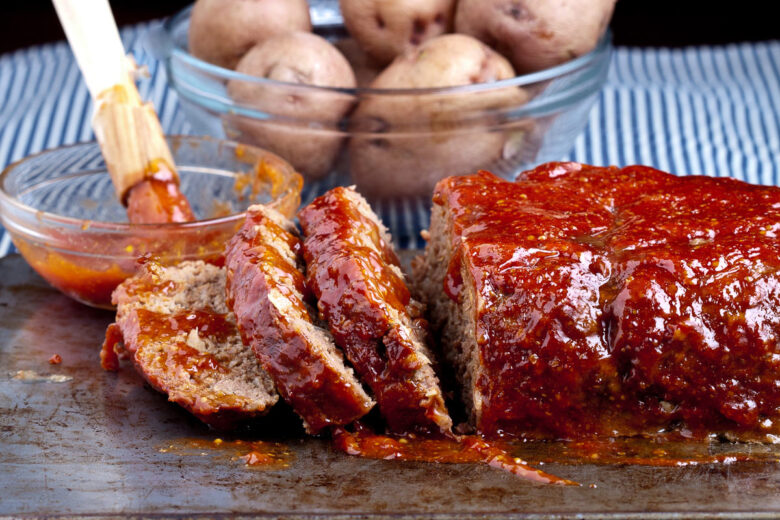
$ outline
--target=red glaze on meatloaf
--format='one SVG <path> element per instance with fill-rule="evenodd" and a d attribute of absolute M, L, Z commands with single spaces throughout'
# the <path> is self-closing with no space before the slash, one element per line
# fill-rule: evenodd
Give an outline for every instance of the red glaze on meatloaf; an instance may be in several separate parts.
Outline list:
<path fill-rule="evenodd" d="M 243 345 L 237 329 L 234 316 L 227 308 L 224 301 L 225 281 L 224 269 L 199 261 L 188 261 L 167 268 L 148 260 L 137 274 L 121 283 L 113 293 L 112 299 L 117 306 L 116 323 L 109 326 L 101 355 L 102 365 L 109 370 L 119 370 L 118 355 L 131 356 L 136 369 L 153 387 L 209 425 L 219 429 L 231 429 L 239 423 L 266 413 L 279 399 L 269 375 L 263 370 L 250 350 Z"/>
<path fill-rule="evenodd" d="M 301 244 L 293 224 L 277 212 L 261 205 L 249 207 L 244 225 L 229 243 L 226 252 L 226 288 L 227 304 L 235 314 L 238 327 L 245 344 L 250 345 L 263 367 L 273 379 L 280 394 L 302 418 L 308 433 L 316 433 L 329 426 L 348 424 L 366 414 L 375 404 L 366 393 L 350 368 L 345 365 L 342 353 L 338 350 L 328 332 L 315 324 L 316 312 L 308 303 L 308 291 L 302 271 Z"/>
<path fill-rule="evenodd" d="M 307 281 L 318 301 L 318 307 L 334 338 L 363 380 L 373 391 L 380 410 L 390 429 L 395 432 L 441 433 L 449 431 L 452 425 L 432 363 L 432 355 L 426 343 L 427 323 L 422 316 L 422 306 L 411 297 L 388 233 L 364 199 L 352 189 L 338 187 L 317 198 L 300 212 L 299 217 L 305 238 L 303 251 L 307 266 Z"/>
<path fill-rule="evenodd" d="M 549 163 L 522 174 L 514 184 L 487 173 L 445 179 L 436 186 L 430 243 L 416 271 L 444 340 L 447 357 L 456 367 L 477 428 L 486 435 L 555 438 L 646 434 L 674 430 L 693 438 L 715 433 L 746 439 L 766 439 L 780 430 L 780 190 L 725 178 L 677 177 L 648 167 L 602 168 L 572 163 Z"/>

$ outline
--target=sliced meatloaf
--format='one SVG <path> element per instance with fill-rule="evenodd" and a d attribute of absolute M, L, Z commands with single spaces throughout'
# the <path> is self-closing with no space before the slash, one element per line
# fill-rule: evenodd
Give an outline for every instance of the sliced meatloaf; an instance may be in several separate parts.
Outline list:
<path fill-rule="evenodd" d="M 208 424 L 218 428 L 229 428 L 238 422 L 264 413 L 277 402 L 278 397 L 270 377 L 261 367 L 250 350 L 243 345 L 236 326 L 234 316 L 225 305 L 225 270 L 203 262 L 182 262 L 174 267 L 163 267 L 154 263 L 146 263 L 137 275 L 124 281 L 113 293 L 113 302 L 117 307 L 116 323 L 110 326 L 101 356 L 105 368 L 118 369 L 116 353 L 125 353 L 131 356 L 135 367 L 153 388 L 168 395 L 169 400 L 180 405 Z"/>
<path fill-rule="evenodd" d="M 447 360 L 455 367 L 476 428 L 485 434 L 545 438 L 633 435 L 673 431 L 690 438 L 718 434 L 744 439 L 777 439 L 780 423 L 780 188 L 756 186 L 725 178 L 677 177 L 647 167 L 601 168 L 572 163 L 550 163 L 521 175 L 517 182 L 508 182 L 487 173 L 444 179 L 437 185 L 425 257 L 415 265 L 415 278 L 431 309 L 431 319 L 440 334 Z"/>
<path fill-rule="evenodd" d="M 315 433 L 330 425 L 345 425 L 365 415 L 374 404 L 344 360 L 328 331 L 315 325 L 316 311 L 307 304 L 308 293 L 302 270 L 301 244 L 293 224 L 277 212 L 257 204 L 249 209 L 244 225 L 228 244 L 226 255 L 227 281 L 227 303 L 236 314 L 238 326 L 245 343 L 251 346 L 262 365 L 272 377 L 280 394 L 302 418 L 308 432 Z"/>
<path fill-rule="evenodd" d="M 298 214 L 305 237 L 303 251 L 307 266 L 307 280 L 316 297 L 321 315 L 327 322 L 337 344 L 341 347 L 361 378 L 372 390 L 382 415 L 393 432 L 448 432 L 452 425 L 432 363 L 432 355 L 426 343 L 427 324 L 422 315 L 422 306 L 411 298 L 387 231 L 362 197 L 351 188 L 335 188 L 315 200 Z"/>

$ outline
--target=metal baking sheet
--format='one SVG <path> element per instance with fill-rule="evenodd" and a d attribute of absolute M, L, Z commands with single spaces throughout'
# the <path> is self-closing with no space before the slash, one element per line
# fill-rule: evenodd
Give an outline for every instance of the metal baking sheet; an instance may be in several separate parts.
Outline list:
<path fill-rule="evenodd" d="M 294 438 L 284 441 L 292 455 L 288 468 L 278 469 L 249 469 L 214 450 L 191 453 L 163 449 L 190 439 L 214 440 L 218 435 L 144 385 L 131 369 L 109 374 L 99 367 L 98 351 L 112 314 L 78 305 L 46 285 L 17 255 L 0 259 L 0 517 L 104 517 L 131 516 L 178 517 L 236 515 L 251 517 L 313 518 L 391 517 L 396 518 L 734 518 L 780 518 L 780 464 L 755 462 L 673 468 L 612 465 L 544 465 L 547 471 L 594 486 L 577 488 L 537 485 L 481 465 L 453 465 L 367 460 L 337 453 L 324 440 Z M 31 370 L 43 376 L 65 376 L 63 382 L 25 382 L 13 377 L 21 370 Z M 245 435 L 264 437 L 278 436 L 273 423 Z M 63 357 L 60 365 L 48 364 L 53 353 Z"/>

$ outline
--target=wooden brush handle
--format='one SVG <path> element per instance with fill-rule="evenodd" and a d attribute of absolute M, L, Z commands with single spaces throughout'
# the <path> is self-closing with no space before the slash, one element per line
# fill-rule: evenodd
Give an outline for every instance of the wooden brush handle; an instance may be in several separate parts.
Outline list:
<path fill-rule="evenodd" d="M 86 82 L 89 91 L 93 99 L 97 99 L 99 94 L 115 85 L 130 82 L 129 69 L 123 46 L 108 0 L 52 0 L 64 30 Z"/>
<path fill-rule="evenodd" d="M 167 170 L 170 174 L 170 181 L 178 185 L 179 180 L 172 156 L 153 106 L 149 103 L 143 103 L 134 82 L 134 63 L 126 56 L 108 0 L 52 0 L 96 107 L 93 122 L 93 128 L 102 151 L 118 197 L 123 204 L 127 203 L 128 194 L 132 188 L 161 170 Z"/>
<path fill-rule="evenodd" d="M 93 122 L 93 127 L 119 200 L 126 205 L 129 191 L 138 184 L 161 170 L 170 172 L 170 181 L 178 184 L 179 180 L 172 156 L 153 106 L 149 103 L 134 102 L 132 98 L 137 97 L 137 89 L 131 83 L 130 87 L 123 85 L 116 85 L 98 96 Z"/>

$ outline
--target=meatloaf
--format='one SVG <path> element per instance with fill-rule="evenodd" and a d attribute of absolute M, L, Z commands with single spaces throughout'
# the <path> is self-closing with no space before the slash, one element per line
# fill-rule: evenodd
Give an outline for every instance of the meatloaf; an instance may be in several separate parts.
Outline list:
<path fill-rule="evenodd" d="M 422 306 L 411 297 L 388 233 L 364 199 L 352 189 L 339 187 L 316 199 L 298 214 L 305 237 L 303 250 L 307 268 L 307 280 L 317 299 L 319 311 L 328 324 L 337 345 L 341 347 L 361 378 L 371 389 L 381 412 L 391 430 L 397 433 L 415 432 L 422 433 L 448 432 L 452 425 L 432 363 L 432 355 L 426 343 L 427 324 L 422 315 Z"/>
<path fill-rule="evenodd" d="M 317 310 L 311 307 L 310 296 L 304 279 L 300 240 L 293 224 L 276 211 L 257 204 L 249 209 L 244 226 L 229 242 L 226 252 L 227 283 L 226 287 L 227 303 L 236 314 L 238 327 L 245 344 L 250 345 L 258 359 L 273 379 L 280 394 L 302 418 L 307 432 L 316 433 L 328 426 L 347 424 L 365 415 L 375 404 L 364 390 L 326 329 L 316 326 Z"/>
<path fill-rule="evenodd" d="M 487 173 L 444 179 L 436 186 L 429 239 L 424 256 L 415 266 L 417 283 L 425 295 L 435 327 L 441 333 L 443 353 L 456 371 L 476 429 L 487 435 L 569 439 L 595 436 L 648 435 L 669 431 L 694 439 L 715 434 L 739 439 L 778 440 L 780 425 L 780 188 L 749 185 L 729 178 L 678 177 L 646 167 L 601 168 L 572 163 L 550 163 L 521 174 L 517 182 L 507 182 Z"/>
<path fill-rule="evenodd" d="M 183 263 L 175 267 L 163 267 L 152 262 L 146 263 L 137 275 L 124 281 L 113 293 L 113 302 L 117 307 L 116 323 L 110 326 L 101 356 L 105 369 L 118 370 L 117 353 L 131 355 L 135 366 L 152 387 L 168 395 L 169 400 L 180 405 L 208 424 L 221 429 L 230 428 L 238 422 L 264 413 L 277 402 L 278 396 L 270 379 L 248 348 L 243 345 L 235 323 L 235 317 L 227 308 L 224 301 L 225 270 L 197 260 Z"/>

